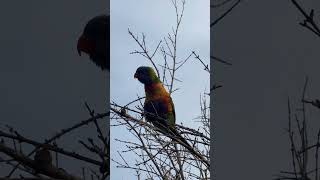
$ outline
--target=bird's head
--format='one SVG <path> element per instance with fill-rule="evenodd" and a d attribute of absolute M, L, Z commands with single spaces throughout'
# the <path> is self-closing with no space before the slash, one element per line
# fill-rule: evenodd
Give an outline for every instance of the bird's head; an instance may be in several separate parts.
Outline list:
<path fill-rule="evenodd" d="M 98 41 L 102 39 L 106 40 L 106 39 L 110 32 L 107 30 L 109 30 L 110 22 L 110 16 L 104 15 L 98 15 L 90 20 L 85 26 L 82 34 L 78 40 L 77 49 L 80 56 L 82 51 L 90 55 L 94 53 L 96 49 L 95 50 L 95 46 Z M 106 43 L 106 41 L 102 42 Z"/>
<path fill-rule="evenodd" d="M 149 85 L 153 83 L 157 83 L 160 82 L 160 81 L 155 72 L 151 67 L 144 66 L 140 66 L 142 67 L 139 67 L 136 71 L 134 75 L 134 78 L 136 78 L 142 83 L 146 85 Z"/>
<path fill-rule="evenodd" d="M 110 38 L 110 16 L 108 15 L 99 15 L 89 20 L 85 26 L 83 32 L 79 38 L 77 44 L 77 50 L 80 56 L 81 56 L 82 51 L 83 52 L 89 55 L 90 60 L 103 70 L 109 70 L 110 68 L 110 42 L 109 44 Z"/>

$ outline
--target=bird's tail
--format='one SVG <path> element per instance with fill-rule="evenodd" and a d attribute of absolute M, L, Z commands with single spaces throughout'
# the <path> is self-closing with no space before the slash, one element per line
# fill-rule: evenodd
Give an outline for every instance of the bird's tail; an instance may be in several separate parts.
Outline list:
<path fill-rule="evenodd" d="M 183 137 L 182 137 L 180 133 L 174 128 L 170 128 L 170 133 L 173 137 L 172 139 L 175 141 L 177 141 L 177 143 L 186 145 L 187 146 L 193 147 L 187 142 L 187 140 Z"/>
<path fill-rule="evenodd" d="M 190 145 L 184 137 L 182 137 L 180 133 L 174 128 L 170 128 L 170 131 L 172 136 L 171 138 L 175 141 L 183 146 L 192 154 L 197 158 L 207 165 L 209 167 L 210 167 L 210 163 L 198 152 Z"/>

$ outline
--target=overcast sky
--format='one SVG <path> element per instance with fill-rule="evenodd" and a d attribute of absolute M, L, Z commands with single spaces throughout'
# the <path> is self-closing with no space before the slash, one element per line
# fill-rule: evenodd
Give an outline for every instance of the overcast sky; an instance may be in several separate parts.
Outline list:
<path fill-rule="evenodd" d="M 156 48 L 158 42 L 171 31 L 175 23 L 175 12 L 170 0 L 153 0 L 155 1 L 143 0 L 128 1 L 122 0 L 111 0 L 111 100 L 123 105 L 137 98 L 137 95 L 144 96 L 144 92 L 143 85 L 135 79 L 133 77 L 136 70 L 139 66 L 151 66 L 150 62 L 141 56 L 137 55 L 132 55 L 129 53 L 135 50 L 139 50 L 139 46 L 135 42 L 128 33 L 128 27 L 135 34 L 145 33 L 146 37 L 146 42 L 150 49 Z M 209 86 L 209 74 L 204 70 L 200 62 L 196 61 L 192 58 L 181 70 L 177 71 L 177 78 L 183 81 L 182 83 L 177 83 L 177 87 L 181 89 L 172 95 L 175 106 L 177 117 L 176 123 L 183 123 L 190 127 L 194 122 L 193 118 L 197 117 L 200 113 L 199 101 L 200 93 L 208 92 Z M 185 12 L 178 40 L 178 56 L 181 60 L 186 58 L 193 49 L 201 56 L 205 63 L 209 64 L 209 5 L 209 1 L 196 1 L 186 0 Z M 111 173 L 111 179 L 130 179 L 135 172 L 127 169 L 117 169 L 112 162 Z M 111 129 L 111 135 L 112 139 L 116 138 L 128 140 L 130 133 L 125 129 L 116 127 Z M 111 157 L 119 160 L 116 150 L 124 150 L 122 145 L 112 140 L 111 149 Z M 162 63 L 161 56 L 155 56 L 156 63 Z M 134 160 L 134 156 L 131 156 L 130 160 Z"/>
<path fill-rule="evenodd" d="M 19 1 L 19 5 L 13 1 L 7 1 L 0 6 L 0 20 L 1 24 L 0 35 L 0 50 L 1 54 L 0 69 L 0 112 L 1 116 L 0 125 L 2 131 L 5 123 L 14 127 L 24 136 L 40 141 L 52 136 L 58 131 L 90 117 L 84 105 L 85 100 L 98 112 L 104 112 L 106 105 L 107 80 L 108 76 L 88 60 L 88 56 L 84 55 L 79 57 L 76 50 L 77 40 L 88 20 L 97 15 L 106 14 L 109 6 L 105 0 L 87 1 L 81 0 L 59 1 L 42 1 L 32 0 L 30 1 Z M 69 135 L 64 141 L 57 141 L 73 152 L 81 147 L 77 142 L 80 138 L 93 137 L 96 131 L 94 127 L 89 126 Z M 76 174 L 80 174 L 80 166 L 85 166 L 85 164 L 74 161 L 65 161 L 62 167 Z M 0 168 L 0 176 L 7 175 L 7 169 Z"/>
<path fill-rule="evenodd" d="M 222 84 L 222 88 L 217 90 L 214 96 L 215 105 L 214 109 L 215 125 L 215 163 L 217 179 L 221 180 L 240 179 L 250 179 L 269 180 L 281 170 L 292 170 L 290 156 L 290 146 L 286 132 L 287 124 L 287 98 L 290 97 L 294 106 L 298 108 L 297 104 L 301 95 L 305 77 L 309 74 L 310 84 L 307 97 L 320 98 L 319 73 L 320 62 L 319 57 L 319 49 L 320 39 L 316 36 L 298 24 L 302 19 L 301 15 L 290 1 L 264 0 L 256 1 L 242 1 L 238 7 L 218 25 L 211 29 L 211 47 L 217 56 L 227 59 L 233 63 L 233 67 L 227 67 L 217 62 L 213 63 L 215 70 L 215 81 Z M 315 117 L 319 117 L 320 113 L 317 109 L 311 108 L 307 115 L 313 117 L 310 123 L 311 132 L 314 140 L 320 122 Z M 315 8 L 316 17 L 318 21 L 320 2 L 315 0 L 304 2 L 304 8 Z M 213 9 L 212 13 L 216 18 L 222 10 Z"/>

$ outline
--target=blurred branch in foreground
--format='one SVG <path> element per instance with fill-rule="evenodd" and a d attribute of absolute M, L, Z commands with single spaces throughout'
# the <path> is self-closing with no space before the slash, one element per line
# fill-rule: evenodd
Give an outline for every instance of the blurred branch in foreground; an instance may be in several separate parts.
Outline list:
<path fill-rule="evenodd" d="M 106 122 L 105 119 L 110 113 L 95 114 L 86 103 L 86 108 L 91 110 L 90 112 L 91 118 L 79 122 L 68 128 L 63 129 L 58 132 L 52 137 L 41 142 L 36 141 L 21 134 L 13 128 L 7 125 L 7 131 L 0 131 L 1 142 L 0 143 L 0 162 L 2 167 L 9 166 L 13 168 L 4 179 L 44 179 L 48 178 L 59 179 L 66 179 L 73 180 L 84 179 L 89 176 L 93 179 L 106 179 L 109 175 L 109 137 L 108 132 L 104 131 L 105 127 L 103 124 Z M 67 135 L 75 131 L 80 131 L 80 129 L 91 124 L 95 126 L 97 134 L 95 138 L 89 137 L 85 140 L 78 139 L 78 143 L 80 143 L 90 156 L 81 155 L 79 152 L 68 150 L 57 143 L 58 140 L 63 142 L 64 138 Z M 82 176 L 74 175 L 63 168 L 63 160 L 59 160 L 61 155 L 78 162 L 83 163 Z M 33 147 L 32 152 L 26 153 L 26 152 Z M 97 159 L 92 157 L 100 157 Z M 16 173 L 17 177 L 13 177 Z M 33 158 L 31 156 L 35 154 Z"/>

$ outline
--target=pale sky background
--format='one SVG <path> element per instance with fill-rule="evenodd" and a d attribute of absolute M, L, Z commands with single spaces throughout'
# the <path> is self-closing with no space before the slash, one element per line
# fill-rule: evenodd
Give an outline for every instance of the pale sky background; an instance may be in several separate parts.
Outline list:
<path fill-rule="evenodd" d="M 302 92 L 305 76 L 309 74 L 309 86 L 307 97 L 320 98 L 319 73 L 320 62 L 319 57 L 320 38 L 297 24 L 303 20 L 302 16 L 290 1 L 266 0 L 243 1 L 236 9 L 219 24 L 211 30 L 211 46 L 215 55 L 226 59 L 233 63 L 233 67 L 227 67 L 217 62 L 213 62 L 216 72 L 213 80 L 223 85 L 214 95 L 215 105 L 214 109 L 215 135 L 214 143 L 215 151 L 214 155 L 216 172 L 216 179 L 221 180 L 239 179 L 255 180 L 269 180 L 281 170 L 292 170 L 289 141 L 285 129 L 288 125 L 287 114 L 287 96 L 291 98 L 292 103 L 296 109 Z M 311 107 L 307 114 L 311 118 L 309 126 L 313 138 L 309 143 L 313 142 L 320 124 L 319 122 L 320 110 Z M 301 1 L 305 9 L 315 8 L 315 19 L 319 22 L 320 2 L 315 0 Z M 213 18 L 218 16 L 223 10 L 212 9 Z M 311 154 L 310 161 L 315 156 Z"/>
<path fill-rule="evenodd" d="M 142 84 L 132 77 L 139 66 L 151 65 L 149 61 L 141 56 L 128 54 L 135 50 L 139 50 L 138 46 L 128 33 L 128 28 L 136 34 L 146 33 L 146 43 L 150 49 L 154 49 L 159 41 L 168 33 L 175 24 L 175 12 L 170 0 L 136 0 L 132 1 L 116 0 L 111 0 L 111 96 L 111 100 L 123 105 L 135 99 L 137 95 L 144 96 L 143 84 Z M 184 67 L 177 72 L 177 77 L 184 82 L 175 84 L 181 89 L 172 95 L 175 105 L 177 117 L 177 123 L 183 123 L 188 126 L 192 126 L 195 117 L 200 115 L 199 98 L 201 93 L 209 91 L 209 74 L 203 70 L 201 63 L 192 58 Z M 182 59 L 186 58 L 192 50 L 195 50 L 208 65 L 209 63 L 209 1 L 198 1 L 186 0 L 185 12 L 178 39 L 178 57 Z M 132 177 L 135 171 L 124 169 L 117 169 L 112 162 L 111 173 L 111 179 L 126 180 Z M 126 129 L 116 127 L 111 129 L 111 138 L 128 139 L 130 134 Z M 119 160 L 116 150 L 121 150 L 124 148 L 118 143 L 112 140 L 111 145 L 111 157 Z M 162 62 L 161 56 L 157 56 L 155 61 Z M 130 160 L 134 160 L 134 157 L 125 156 Z"/>
<path fill-rule="evenodd" d="M 40 141 L 52 136 L 58 131 L 90 117 L 84 105 L 85 100 L 98 112 L 105 112 L 107 99 L 107 83 L 108 76 L 88 60 L 88 56 L 84 55 L 79 58 L 76 48 L 77 41 L 87 21 L 97 15 L 106 14 L 109 6 L 106 0 L 87 1 L 83 0 L 55 1 L 44 1 L 32 0 L 30 1 L 10 1 L 2 2 L 0 8 L 0 20 L 1 24 L 0 35 L 0 50 L 1 54 L 0 69 L 0 113 L 1 117 L 0 126 L 2 131 L 5 123 L 14 127 L 24 136 Z M 70 150 L 78 150 L 81 146 L 77 141 L 95 135 L 96 130 L 94 126 L 88 126 L 70 134 L 65 140 L 57 142 Z M 86 166 L 83 162 L 66 160 L 62 162 L 64 168 L 75 174 L 81 174 L 80 166 Z M 0 170 L 0 178 L 7 174 L 8 169 L 3 168 L 1 163 Z M 87 154 L 84 150 L 80 152 Z"/>

